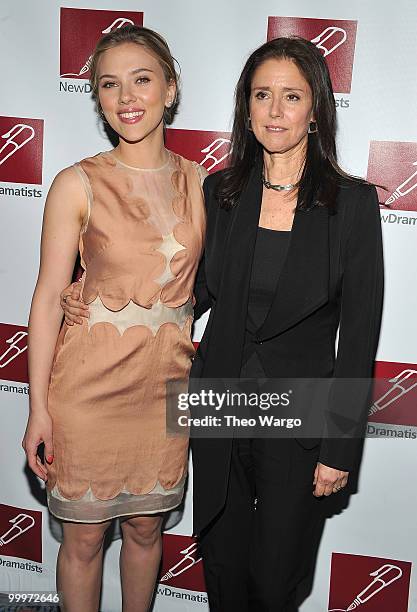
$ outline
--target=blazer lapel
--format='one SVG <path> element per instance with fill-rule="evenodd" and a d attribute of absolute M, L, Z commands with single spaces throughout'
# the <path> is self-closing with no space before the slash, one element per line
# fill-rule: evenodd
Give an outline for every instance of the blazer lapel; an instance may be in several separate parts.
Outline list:
<path fill-rule="evenodd" d="M 247 306 L 251 271 L 262 197 L 262 184 L 261 180 L 262 164 L 261 158 L 253 168 L 247 185 L 240 198 L 236 207 L 231 213 L 232 217 L 230 223 L 228 237 L 224 255 L 220 284 L 215 307 L 215 315 L 210 332 L 210 339 L 208 343 L 204 367 L 204 377 L 238 377 L 240 373 L 241 358 L 246 326 Z"/>
<path fill-rule="evenodd" d="M 254 166 L 246 188 L 242 194 L 236 208 L 232 211 L 221 274 L 221 278 L 203 368 L 202 377 L 239 378 L 246 325 L 247 309 L 251 272 L 262 198 L 261 159 Z M 257 339 L 262 340 L 278 335 L 310 314 L 328 301 L 329 268 L 328 217 L 328 208 L 315 207 L 309 211 L 296 211 L 287 255 L 270 310 L 263 324 L 257 332 Z"/>
<path fill-rule="evenodd" d="M 272 305 L 264 322 L 257 332 L 257 339 L 263 340 L 276 336 L 306 317 L 328 301 L 329 281 L 329 241 L 328 237 L 329 225 L 327 208 L 321 207 L 315 207 L 308 211 L 297 210 L 295 214 L 293 224 L 287 256 L 278 282 Z"/>

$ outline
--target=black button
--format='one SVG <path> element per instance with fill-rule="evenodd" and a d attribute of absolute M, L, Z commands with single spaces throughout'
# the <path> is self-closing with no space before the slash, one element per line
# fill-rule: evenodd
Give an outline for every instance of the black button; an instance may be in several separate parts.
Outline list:
<path fill-rule="evenodd" d="M 258 339 L 257 341 L 256 341 L 258 345 L 262 345 L 263 343 L 263 341 Z"/>

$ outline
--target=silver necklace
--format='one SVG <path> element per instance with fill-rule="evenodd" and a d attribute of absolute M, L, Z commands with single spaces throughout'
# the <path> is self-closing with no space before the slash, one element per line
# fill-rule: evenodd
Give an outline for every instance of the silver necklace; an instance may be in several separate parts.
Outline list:
<path fill-rule="evenodd" d="M 266 189 L 272 189 L 276 191 L 288 191 L 296 187 L 296 184 L 288 184 L 284 185 L 276 184 L 272 184 L 267 180 L 265 178 L 264 174 L 262 174 L 262 182 Z"/>

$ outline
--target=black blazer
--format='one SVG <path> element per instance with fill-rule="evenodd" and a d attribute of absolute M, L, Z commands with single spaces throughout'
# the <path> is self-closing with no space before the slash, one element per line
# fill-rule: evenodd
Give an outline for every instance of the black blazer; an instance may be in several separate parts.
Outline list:
<path fill-rule="evenodd" d="M 379 334 L 383 291 L 383 265 L 381 227 L 377 195 L 375 187 L 352 182 L 339 189 L 336 205 L 336 214 L 330 214 L 327 208 L 317 206 L 308 211 L 296 211 L 287 255 L 270 311 L 253 340 L 267 377 L 306 377 L 371 378 Z M 250 275 L 262 197 L 261 166 L 259 162 L 254 166 L 246 188 L 235 207 L 229 211 L 221 208 L 214 196 L 220 173 L 207 177 L 204 182 L 207 222 L 205 253 L 196 282 L 196 317 L 211 306 L 209 319 L 192 366 L 191 377 L 219 378 L 239 378 L 245 333 Z M 194 532 L 199 533 L 224 506 L 231 451 L 231 439 L 192 439 L 194 502 Z M 320 443 L 319 461 L 326 465 L 348 471 L 354 468 L 360 455 L 361 440 L 324 438 L 314 440 L 298 439 L 308 449 Z M 359 412 L 366 422 L 369 389 L 362 398 L 355 398 L 355 416 Z M 340 324 L 338 349 L 335 355 L 335 338 Z M 338 406 L 337 386 L 333 401 Z"/>

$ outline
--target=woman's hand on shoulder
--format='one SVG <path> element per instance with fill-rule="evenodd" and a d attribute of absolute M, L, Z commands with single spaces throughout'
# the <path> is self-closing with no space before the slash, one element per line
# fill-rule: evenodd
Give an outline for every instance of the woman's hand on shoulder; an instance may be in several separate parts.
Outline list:
<path fill-rule="evenodd" d="M 349 472 L 339 470 L 320 463 L 317 463 L 314 475 L 313 483 L 314 489 L 313 494 L 315 497 L 328 496 L 339 491 L 344 488 L 347 484 Z"/>
<path fill-rule="evenodd" d="M 65 315 L 65 321 L 67 325 L 71 326 L 75 324 L 83 324 L 83 318 L 89 318 L 89 310 L 88 305 L 84 304 L 81 298 L 81 282 L 74 282 L 63 290 L 60 295 L 60 303 Z"/>

